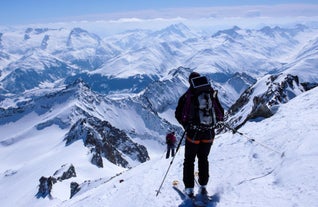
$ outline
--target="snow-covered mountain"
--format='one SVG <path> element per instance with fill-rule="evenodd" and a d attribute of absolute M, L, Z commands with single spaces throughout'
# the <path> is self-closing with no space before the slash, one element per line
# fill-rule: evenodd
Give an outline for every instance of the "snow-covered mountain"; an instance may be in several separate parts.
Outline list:
<path fill-rule="evenodd" d="M 298 25 L 293 28 L 287 29 L 276 27 L 265 27 L 259 30 L 250 30 L 234 27 L 228 30 L 221 31 L 209 36 L 202 36 L 192 31 L 183 24 L 178 24 L 156 31 L 140 30 L 128 32 L 124 34 L 103 38 L 79 28 L 69 29 L 29 28 L 22 30 L 5 31 L 1 34 L 0 41 L 1 45 L 0 50 L 1 83 L 0 90 L 4 93 L 15 93 L 34 88 L 52 86 L 65 82 L 65 77 L 72 82 L 78 78 L 82 78 L 93 90 L 107 94 L 115 90 L 134 92 L 139 92 L 152 82 L 164 77 L 172 70 L 180 67 L 189 68 L 210 75 L 216 83 L 224 83 L 233 76 L 244 73 L 252 78 L 257 78 L 272 71 L 290 68 L 289 64 L 297 65 L 306 52 L 306 58 L 310 59 L 312 54 L 308 52 L 316 48 L 317 31 L 302 25 Z M 227 103 L 227 108 L 239 97 L 241 90 Z M 43 76 L 43 82 L 48 84 L 41 83 L 34 76 Z M 226 89 L 235 92 L 237 89 L 230 85 Z M 54 75 L 52 71 L 60 71 Z M 18 77 L 24 77 L 23 81 Z"/>
<path fill-rule="evenodd" d="M 285 103 L 292 99 L 300 94 L 305 91 L 304 87 L 299 81 L 298 76 L 293 76 L 289 74 L 282 74 L 278 75 L 267 75 L 260 79 L 257 83 L 246 90 L 236 102 L 231 107 L 228 111 L 228 118 L 227 122 L 231 124 L 233 127 L 238 128 L 244 124 L 247 121 L 251 119 L 256 119 L 267 118 L 273 115 L 277 110 L 280 104 Z"/>
<path fill-rule="evenodd" d="M 296 173 L 290 175 L 291 184 L 287 183 L 283 174 L 303 159 L 308 146 L 315 144 L 312 138 L 317 130 L 314 114 L 318 79 L 317 72 L 317 30 L 300 24 L 292 28 L 267 27 L 257 30 L 242 29 L 237 26 L 205 36 L 200 35 L 181 23 L 157 31 L 135 30 L 105 38 L 100 37 L 80 28 L 67 29 L 35 28 L 0 31 L 0 152 L 1 156 L 0 199 L 7 206 L 103 206 L 108 202 L 119 206 L 132 206 L 131 199 L 135 201 L 136 206 L 176 206 L 182 202 L 169 186 L 164 186 L 161 200 L 152 196 L 169 162 L 162 157 L 165 149 L 164 137 L 168 130 L 175 130 L 180 138 L 182 129 L 173 116 L 178 99 L 187 89 L 189 73 L 196 71 L 206 75 L 219 93 L 222 104 L 228 111 L 228 123 L 245 131 L 252 137 L 286 154 L 285 158 L 279 158 L 274 153 L 245 142 L 239 135 L 232 136 L 228 132 L 220 136 L 222 141 L 216 143 L 210 159 L 218 166 L 211 165 L 212 181 L 219 180 L 208 190 L 221 193 L 220 205 L 259 206 L 270 203 L 274 206 L 281 204 L 290 204 L 300 205 L 304 199 L 310 207 L 316 205 L 309 195 L 315 193 L 316 185 L 309 185 L 311 181 L 306 179 L 301 181 L 309 184 L 305 187 L 306 197 L 296 198 L 291 202 L 281 193 L 286 190 L 290 196 L 299 193 L 299 184 Z M 269 187 L 268 197 L 254 196 L 259 200 L 254 201 L 243 187 L 260 189 L 262 181 Z M 307 119 L 311 122 L 306 130 L 296 123 L 288 133 L 279 132 L 288 120 Z M 182 155 L 178 157 L 167 182 L 177 179 L 181 182 Z M 295 132 L 307 135 L 305 150 L 293 151 L 300 143 L 301 138 L 293 136 Z M 300 167 L 311 174 L 316 158 L 313 151 L 308 164 Z M 232 170 L 224 174 L 225 169 L 232 169 L 234 160 L 239 173 Z M 246 196 L 246 201 L 236 202 L 241 194 Z M 273 139 L 274 133 L 278 133 L 280 140 Z M 302 111 L 288 115 L 295 108 Z M 269 199 L 276 194 L 281 199 Z M 245 154 L 241 148 L 249 149 Z"/>
<path fill-rule="evenodd" d="M 93 165 L 85 165 L 87 159 L 81 152 L 83 148 L 78 147 L 81 143 L 77 142 L 66 148 L 60 138 L 56 127 L 52 126 L 45 129 L 45 137 L 40 137 L 40 133 L 34 129 L 28 133 L 33 136 L 28 140 L 22 140 L 13 145 L 1 146 L 1 168 L 2 174 L 0 181 L 1 198 L 2 204 L 6 206 L 102 206 L 109 205 L 116 206 L 182 206 L 182 200 L 176 192 L 171 187 L 173 181 L 179 181 L 179 187 L 182 188 L 182 168 L 184 148 L 180 149 L 167 177 L 160 194 L 156 198 L 156 192 L 170 162 L 163 157 L 160 152 L 149 150 L 153 156 L 151 160 L 126 171 L 114 165 L 107 164 L 108 167 L 97 170 Z M 313 146 L 317 145 L 317 139 L 318 123 L 316 117 L 318 110 L 317 104 L 318 98 L 318 92 L 315 88 L 296 97 L 286 104 L 281 105 L 277 113 L 270 118 L 259 122 L 248 122 L 239 130 L 247 137 L 253 139 L 269 148 L 253 142 L 238 134 L 227 133 L 217 136 L 210 155 L 210 169 L 211 175 L 208 190 L 211 194 L 218 193 L 221 198 L 217 206 L 237 206 L 241 207 L 252 206 L 317 206 L 317 199 L 317 149 Z M 51 192 L 52 198 L 37 199 L 35 195 L 38 189 L 39 179 L 43 175 L 61 179 L 63 172 L 73 172 L 68 170 L 71 164 L 60 165 L 62 157 L 65 163 L 74 163 L 76 175 L 55 183 Z M 69 200 L 71 194 L 70 186 L 77 186 L 74 196 Z M 91 180 L 84 181 L 88 176 Z M 305 124 L 302 120 L 306 120 Z"/>
<path fill-rule="evenodd" d="M 317 39 L 315 39 L 308 44 L 304 46 L 295 57 L 295 60 L 285 65 L 277 71 L 276 71 L 261 78 L 253 85 L 249 87 L 231 107 L 228 112 L 230 117 L 229 122 L 235 127 L 239 127 L 245 123 L 248 119 L 263 118 L 267 118 L 277 111 L 277 109 L 281 103 L 286 103 L 293 98 L 305 91 L 317 86 L 318 75 L 317 73 L 318 63 L 317 59 L 318 51 Z"/>
<path fill-rule="evenodd" d="M 285 66 L 280 70 L 290 74 L 297 75 L 300 79 L 305 81 L 309 83 L 317 83 L 317 79 L 318 73 L 317 75 L 318 61 L 317 63 L 318 55 L 318 38 L 314 38 L 305 45 L 303 47 L 299 52 L 293 61 L 285 65 Z"/>
<path fill-rule="evenodd" d="M 131 161 L 140 162 L 144 162 L 149 159 L 148 153 L 146 148 L 133 142 L 124 131 L 118 129 L 105 120 L 105 112 L 111 110 L 112 106 L 108 103 L 109 101 L 95 94 L 91 91 L 81 82 L 77 82 L 72 85 L 55 91 L 35 96 L 27 97 L 23 100 L 20 100 L 15 103 L 16 107 L 12 106 L 2 111 L 1 116 L 1 124 L 5 132 L 1 140 L 1 144 L 7 146 L 13 145 L 28 137 L 25 132 L 32 130 L 37 130 L 41 131 L 56 125 L 62 131 L 66 129 L 68 130 L 64 137 L 65 145 L 68 146 L 81 139 L 83 143 L 90 151 L 89 156 L 92 156 L 91 162 L 99 167 L 103 167 L 102 156 L 112 163 L 124 167 L 132 166 Z M 15 134 L 10 129 L 10 124 L 14 126 L 16 122 L 21 122 L 19 121 L 24 120 L 21 124 L 20 129 L 23 130 Z"/>

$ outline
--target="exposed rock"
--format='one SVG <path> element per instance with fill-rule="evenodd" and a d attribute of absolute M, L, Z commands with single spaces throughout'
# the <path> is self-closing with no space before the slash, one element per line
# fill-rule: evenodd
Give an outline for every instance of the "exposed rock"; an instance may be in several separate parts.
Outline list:
<path fill-rule="evenodd" d="M 149 157 L 147 150 L 145 147 L 134 142 L 126 135 L 126 133 L 114 127 L 106 121 L 103 121 L 95 117 L 91 117 L 87 114 L 85 115 L 89 118 L 83 118 L 75 123 L 67 134 L 65 138 L 67 146 L 78 140 L 83 140 L 84 145 L 90 149 L 93 154 L 91 162 L 95 165 L 99 167 L 103 167 L 101 156 L 105 158 L 114 164 L 124 167 L 130 167 L 128 161 L 124 158 L 127 156 L 134 160 L 141 162 L 141 163 L 147 161 Z"/>
<path fill-rule="evenodd" d="M 18 171 L 10 169 L 8 171 L 7 169 L 4 173 L 4 176 L 7 177 L 15 175 Z"/>
<path fill-rule="evenodd" d="M 52 197 L 51 194 L 52 187 L 55 182 L 56 184 L 56 180 L 55 178 L 50 176 L 50 177 L 47 178 L 47 177 L 42 176 L 39 180 L 40 184 L 39 185 L 39 189 L 37 194 L 36 195 L 37 198 L 42 198 L 40 197 L 44 198 L 48 196 L 50 198 Z"/>
<path fill-rule="evenodd" d="M 252 119 L 261 117 L 263 118 L 267 118 L 273 115 L 272 111 L 268 108 L 265 102 L 257 96 L 255 96 L 253 100 L 254 105 L 253 106 L 252 110 L 248 117 L 248 119 Z"/>
<path fill-rule="evenodd" d="M 71 182 L 70 187 L 71 191 L 70 196 L 71 199 L 77 192 L 81 191 L 79 190 L 81 189 L 79 184 L 75 182 Z"/>
<path fill-rule="evenodd" d="M 246 90 L 236 102 L 236 103 L 231 106 L 228 113 L 228 121 L 233 127 L 237 129 L 244 125 L 248 120 L 262 118 L 267 118 L 273 115 L 276 111 L 276 109 L 279 104 L 286 103 L 290 100 L 295 97 L 299 94 L 305 91 L 304 87 L 300 83 L 298 77 L 288 74 L 280 74 L 278 75 L 272 75 L 267 77 L 267 79 L 260 80 L 260 81 Z M 263 88 L 265 84 L 266 88 Z"/>
<path fill-rule="evenodd" d="M 39 180 L 40 184 L 39 185 L 39 189 L 37 194 L 36 195 L 37 198 L 43 198 L 47 197 L 52 198 L 51 191 L 52 191 L 53 183 L 54 185 L 57 181 L 61 182 L 64 180 L 74 177 L 76 177 L 76 174 L 74 166 L 71 164 L 65 164 L 61 166 L 61 168 L 54 173 L 53 176 L 49 176 L 48 178 L 44 176 L 42 176 Z"/>
<path fill-rule="evenodd" d="M 318 86 L 318 83 L 314 83 L 304 82 L 306 83 L 301 83 L 302 87 L 303 86 L 306 91 L 310 90 Z"/>
<path fill-rule="evenodd" d="M 93 155 L 91 161 L 91 163 L 101 168 L 103 168 L 103 163 L 102 158 L 99 152 L 97 152 L 93 149 L 92 148 L 93 153 L 92 151 Z"/>
<path fill-rule="evenodd" d="M 61 169 L 57 170 L 53 175 L 53 176 L 58 178 L 55 178 L 59 181 L 65 180 L 70 178 L 72 177 L 76 177 L 76 174 L 74 166 L 71 164 L 66 164 L 62 165 Z"/>

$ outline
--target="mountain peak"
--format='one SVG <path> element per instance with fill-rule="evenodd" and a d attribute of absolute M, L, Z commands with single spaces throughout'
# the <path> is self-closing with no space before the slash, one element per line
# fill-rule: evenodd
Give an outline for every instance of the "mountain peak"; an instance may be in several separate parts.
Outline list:
<path fill-rule="evenodd" d="M 70 33 L 67 41 L 67 45 L 68 47 L 72 47 L 74 49 L 80 49 L 86 47 L 96 47 L 100 45 L 101 39 L 100 37 L 85 30 L 81 28 L 77 27 L 78 28 L 73 28 Z"/>
<path fill-rule="evenodd" d="M 196 36 L 185 24 L 181 23 L 177 24 L 173 24 L 161 30 L 154 33 L 153 34 L 161 38 L 166 38 L 173 37 L 175 40 L 179 38 L 176 38 L 178 37 L 183 39 L 186 38 L 190 38 Z M 174 36 L 178 36 L 176 37 Z"/>
<path fill-rule="evenodd" d="M 213 37 L 217 37 L 222 35 L 226 35 L 232 37 L 232 38 L 241 37 L 241 36 L 238 32 L 240 29 L 241 31 L 241 28 L 237 26 L 233 26 L 231 29 L 223 30 L 219 31 L 213 35 L 211 36 Z"/>

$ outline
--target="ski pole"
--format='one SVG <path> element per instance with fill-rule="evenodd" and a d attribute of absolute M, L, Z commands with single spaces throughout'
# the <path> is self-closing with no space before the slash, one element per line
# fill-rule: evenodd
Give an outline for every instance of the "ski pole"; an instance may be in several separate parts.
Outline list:
<path fill-rule="evenodd" d="M 274 152 L 278 154 L 282 157 L 284 157 L 285 152 L 284 154 L 284 152 L 280 152 L 270 147 L 269 146 L 257 141 L 254 139 L 247 136 L 245 136 L 247 135 L 239 131 L 238 130 L 231 127 L 228 124 L 224 123 L 222 124 L 234 133 L 233 134 L 237 133 L 242 136 L 249 140 L 249 141 L 254 142 L 265 148 Z"/>
<path fill-rule="evenodd" d="M 163 184 L 170 169 L 170 167 L 171 167 L 174 160 L 176 156 L 181 144 L 186 132 L 186 130 L 185 130 L 182 136 L 182 137 L 179 142 L 174 156 L 173 157 L 165 174 L 163 179 L 158 190 L 157 191 L 156 196 L 158 196 L 160 192 L 161 188 Z"/>

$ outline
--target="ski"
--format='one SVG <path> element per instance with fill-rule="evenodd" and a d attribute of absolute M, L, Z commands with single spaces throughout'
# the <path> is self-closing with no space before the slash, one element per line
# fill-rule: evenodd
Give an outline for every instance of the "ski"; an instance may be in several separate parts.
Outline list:
<path fill-rule="evenodd" d="M 177 207 L 195 207 L 193 202 L 195 201 L 193 199 L 195 198 L 191 198 L 187 195 L 181 190 L 176 186 L 178 185 L 174 185 L 173 188 L 178 194 L 182 200 L 182 203 Z"/>
<path fill-rule="evenodd" d="M 217 204 L 220 200 L 220 195 L 218 194 L 217 193 L 212 196 L 198 194 L 191 198 L 187 195 L 181 190 L 176 186 L 178 185 L 173 185 L 173 189 L 178 193 L 183 202 L 177 207 L 216 207 Z"/>
<path fill-rule="evenodd" d="M 199 196 L 199 194 L 192 198 L 187 195 L 181 190 L 176 186 L 173 186 L 173 188 L 179 195 L 183 202 L 178 206 L 181 207 L 207 207 L 210 201 L 208 198 L 208 200 L 204 200 L 200 194 Z"/>
<path fill-rule="evenodd" d="M 220 199 L 220 195 L 219 193 L 215 193 L 215 194 L 211 196 L 197 193 L 194 197 L 189 197 L 185 192 L 178 187 L 179 186 L 179 182 L 178 180 L 174 180 L 172 183 L 173 186 L 172 186 L 174 190 L 178 193 L 183 202 L 177 207 L 216 207 L 217 203 L 219 203 Z"/>

